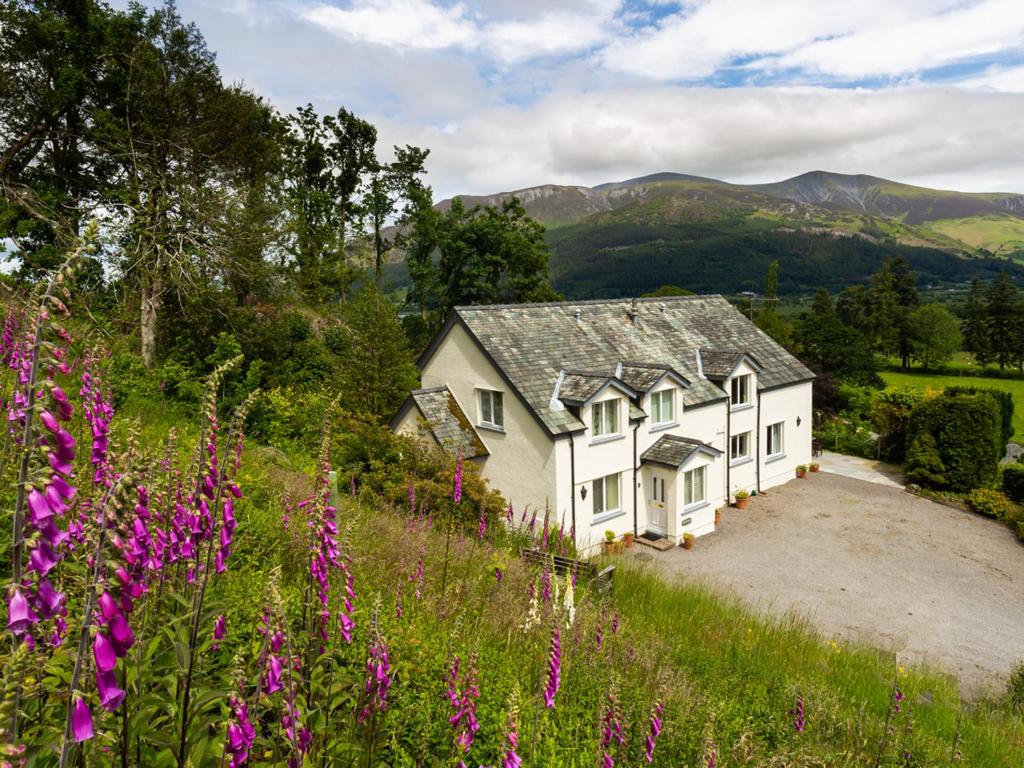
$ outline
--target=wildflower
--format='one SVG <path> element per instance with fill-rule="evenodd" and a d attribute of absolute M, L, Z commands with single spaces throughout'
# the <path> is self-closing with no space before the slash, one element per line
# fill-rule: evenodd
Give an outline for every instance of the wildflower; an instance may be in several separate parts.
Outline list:
<path fill-rule="evenodd" d="M 505 738 L 506 743 L 501 768 L 521 768 L 522 760 L 516 751 L 519 743 L 519 716 L 520 712 L 517 700 L 517 694 L 514 690 L 510 700 L 508 723 Z"/>
<path fill-rule="evenodd" d="M 595 636 L 595 640 L 596 650 L 599 651 L 602 649 L 603 641 L 603 616 L 598 624 Z"/>
<path fill-rule="evenodd" d="M 480 694 L 478 683 L 475 659 L 471 659 L 470 668 L 460 692 L 459 687 L 459 659 L 456 655 L 453 662 L 448 683 L 448 697 L 455 713 L 448 719 L 455 732 L 455 745 L 462 755 L 468 754 L 475 735 L 480 727 L 476 717 L 476 702 Z M 458 768 L 466 768 L 465 760 L 460 759 Z"/>
<path fill-rule="evenodd" d="M 363 723 L 369 717 L 376 712 L 383 712 L 387 706 L 387 694 L 393 679 L 388 675 L 391 669 L 388 648 L 386 643 L 378 631 L 375 638 L 370 647 L 366 664 L 367 678 L 364 689 L 369 698 L 358 718 L 359 723 Z"/>
<path fill-rule="evenodd" d="M 553 708 L 555 696 L 559 689 L 560 685 L 561 659 L 560 630 L 556 625 L 552 635 L 550 656 L 549 657 L 547 681 L 544 693 L 544 701 L 547 708 Z"/>
<path fill-rule="evenodd" d="M 530 584 L 530 601 L 527 616 L 523 625 L 523 629 L 528 631 L 539 622 L 539 614 L 540 608 L 537 595 L 536 580 Z"/>
<path fill-rule="evenodd" d="M 495 566 L 494 570 L 494 574 L 496 579 L 496 582 L 500 584 L 502 582 L 504 574 L 504 569 L 499 566 Z"/>
<path fill-rule="evenodd" d="M 508 507 L 506 511 L 506 520 L 508 523 L 512 523 L 514 515 L 513 505 L 510 501 Z"/>
<path fill-rule="evenodd" d="M 567 628 L 571 628 L 575 619 L 575 613 L 574 580 L 571 573 L 566 573 L 566 587 L 563 602 L 563 607 L 565 612 Z"/>
<path fill-rule="evenodd" d="M 115 711 L 121 704 L 125 697 L 126 693 L 117 685 L 115 672 L 111 670 L 103 672 L 97 670 L 96 675 L 97 689 L 101 705 L 107 710 L 111 712 Z"/>
<path fill-rule="evenodd" d="M 715 768 L 717 757 L 717 747 L 712 737 L 709 737 L 705 744 L 704 756 L 705 768 Z"/>
<path fill-rule="evenodd" d="M 217 617 L 214 625 L 213 638 L 214 642 L 211 646 L 211 650 L 215 652 L 219 649 L 219 641 L 223 639 L 226 635 L 226 616 L 222 614 Z"/>
<path fill-rule="evenodd" d="M 619 613 L 617 609 L 613 615 L 612 623 L 611 626 L 613 635 L 617 635 L 619 630 L 620 622 L 620 618 Z"/>
<path fill-rule="evenodd" d="M 116 667 L 117 659 L 113 646 L 107 636 L 102 632 L 97 632 L 94 639 L 93 649 L 94 659 L 96 667 L 99 672 L 107 672 L 111 671 Z"/>
<path fill-rule="evenodd" d="M 94 734 L 93 727 L 92 714 L 88 705 L 81 696 L 76 696 L 72 714 L 72 729 L 75 742 L 81 742 L 92 738 Z"/>
<path fill-rule="evenodd" d="M 229 768 L 238 768 L 246 762 L 250 750 L 255 739 L 255 731 L 250 721 L 246 702 L 233 694 L 230 703 L 234 720 L 228 727 L 226 750 L 230 755 Z"/>
<path fill-rule="evenodd" d="M 478 532 L 479 537 L 482 541 L 485 537 L 487 527 L 486 522 L 485 510 L 486 509 L 482 508 L 479 523 Z"/>
<path fill-rule="evenodd" d="M 463 476 L 462 455 L 460 450 L 457 454 L 457 462 L 453 482 L 453 502 L 456 504 L 460 504 L 462 497 L 462 486 Z"/>
<path fill-rule="evenodd" d="M 549 565 L 545 570 L 544 577 L 543 602 L 546 603 L 551 600 L 552 592 L 552 573 Z"/>
<path fill-rule="evenodd" d="M 897 714 L 901 712 L 901 704 L 904 700 L 905 696 L 897 683 L 894 688 L 894 712 Z"/>
<path fill-rule="evenodd" d="M 645 742 L 645 750 L 644 757 L 647 763 L 653 763 L 653 755 L 657 738 L 661 731 L 663 726 L 663 702 L 660 698 L 656 703 L 650 717 L 649 732 Z"/>
<path fill-rule="evenodd" d="M 408 496 L 411 514 L 415 516 L 417 507 L 416 506 L 416 498 L 414 482 L 412 477 L 410 475 L 408 486 Z"/>
<path fill-rule="evenodd" d="M 614 741 L 617 746 L 622 746 L 623 738 L 623 732 L 620 712 L 614 686 L 614 683 L 608 695 L 608 699 L 602 719 L 603 728 L 601 741 L 602 759 L 602 768 L 613 768 L 614 760 L 612 756 L 612 745 Z"/>
<path fill-rule="evenodd" d="M 38 621 L 38 617 L 29 605 L 20 588 L 14 587 L 8 599 L 8 628 L 15 636 L 20 636 L 33 624 Z"/>
<path fill-rule="evenodd" d="M 805 726 L 805 719 L 804 702 L 802 696 L 798 695 L 793 709 L 788 712 L 794 719 L 793 721 L 794 727 L 797 733 L 803 733 Z"/>
<path fill-rule="evenodd" d="M 418 559 L 417 565 L 415 573 L 409 576 L 409 581 L 415 584 L 415 597 L 418 602 L 421 598 L 424 575 L 423 564 L 423 556 L 422 552 Z"/>

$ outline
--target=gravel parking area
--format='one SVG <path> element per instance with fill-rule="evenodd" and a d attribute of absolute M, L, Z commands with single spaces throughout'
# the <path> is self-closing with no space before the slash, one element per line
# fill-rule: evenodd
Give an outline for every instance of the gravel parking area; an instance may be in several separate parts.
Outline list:
<path fill-rule="evenodd" d="M 656 566 L 705 581 L 715 588 L 729 588 L 757 607 L 773 613 L 796 612 L 807 616 L 824 635 L 867 641 L 891 650 L 910 663 L 925 661 L 956 674 L 965 693 L 972 696 L 987 687 L 1001 687 L 1013 663 L 1024 658 L 1024 548 L 1007 528 L 998 523 L 921 499 L 895 488 L 818 472 L 752 499 L 747 510 L 725 509 L 719 530 L 696 541 L 694 549 L 652 553 Z"/>

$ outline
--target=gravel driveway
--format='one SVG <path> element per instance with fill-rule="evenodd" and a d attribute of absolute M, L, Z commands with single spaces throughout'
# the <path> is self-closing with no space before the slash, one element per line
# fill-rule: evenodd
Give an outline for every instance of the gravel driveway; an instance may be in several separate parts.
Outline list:
<path fill-rule="evenodd" d="M 747 601 L 774 614 L 793 611 L 807 616 L 826 635 L 867 641 L 893 651 L 912 663 L 924 660 L 957 674 L 965 693 L 976 694 L 987 686 L 1001 687 L 1012 665 L 1024 656 L 1024 548 L 1006 526 L 918 498 L 898 489 L 818 472 L 752 499 L 747 510 L 726 509 L 718 531 L 698 539 L 693 550 L 675 549 L 652 556 L 654 563 L 672 573 L 685 573 L 717 587 L 729 587 Z"/>

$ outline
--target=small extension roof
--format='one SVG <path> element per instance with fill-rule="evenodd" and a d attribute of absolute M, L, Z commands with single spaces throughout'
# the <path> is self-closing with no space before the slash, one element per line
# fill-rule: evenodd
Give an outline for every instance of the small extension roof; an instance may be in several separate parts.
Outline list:
<path fill-rule="evenodd" d="M 424 421 L 430 434 L 444 450 L 454 455 L 461 451 L 463 457 L 469 459 L 490 455 L 487 448 L 447 386 L 413 390 L 390 423 L 393 430 L 411 408 L 415 407 Z"/>
<path fill-rule="evenodd" d="M 698 440 L 667 434 L 662 436 L 651 446 L 641 454 L 641 463 L 656 463 L 674 468 L 678 468 L 685 464 L 695 453 L 703 453 L 713 458 L 720 456 L 722 452 L 712 446 Z"/>

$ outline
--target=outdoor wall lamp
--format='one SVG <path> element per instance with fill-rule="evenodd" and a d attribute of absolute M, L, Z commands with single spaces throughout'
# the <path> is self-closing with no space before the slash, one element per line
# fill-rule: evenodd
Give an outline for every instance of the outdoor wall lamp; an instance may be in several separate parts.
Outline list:
<path fill-rule="evenodd" d="M 797 427 L 799 427 L 801 424 L 801 417 L 797 415 L 796 422 Z"/>
<path fill-rule="evenodd" d="M 585 501 L 585 500 L 587 496 L 587 490 L 586 486 L 582 486 L 581 489 L 581 499 Z"/>

